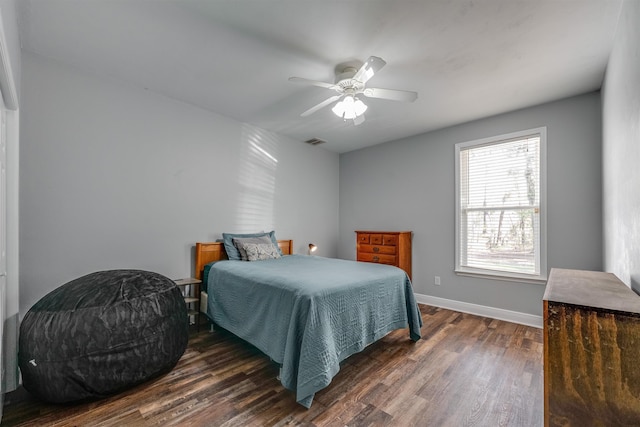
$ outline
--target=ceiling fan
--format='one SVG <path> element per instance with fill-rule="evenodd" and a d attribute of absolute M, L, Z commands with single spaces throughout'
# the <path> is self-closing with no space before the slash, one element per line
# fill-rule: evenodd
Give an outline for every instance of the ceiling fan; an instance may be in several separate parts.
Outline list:
<path fill-rule="evenodd" d="M 360 68 L 347 67 L 337 74 L 334 84 L 297 77 L 290 77 L 288 81 L 317 86 L 335 91 L 337 94 L 304 111 L 300 116 L 305 117 L 339 100 L 331 110 L 338 116 L 345 120 L 353 120 L 355 125 L 361 124 L 364 120 L 364 113 L 368 107 L 356 96 L 361 94 L 365 97 L 407 102 L 412 102 L 416 100 L 418 95 L 416 92 L 400 90 L 376 88 L 369 88 L 365 86 L 367 81 L 387 63 L 377 56 L 370 56 Z"/>

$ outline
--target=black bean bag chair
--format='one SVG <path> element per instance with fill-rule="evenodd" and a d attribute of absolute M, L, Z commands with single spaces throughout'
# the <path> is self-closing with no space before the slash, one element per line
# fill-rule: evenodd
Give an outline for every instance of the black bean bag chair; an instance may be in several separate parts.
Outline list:
<path fill-rule="evenodd" d="M 25 389 L 34 395 L 46 401 L 58 403 L 101 398 L 121 391 L 170 371 L 185 351 L 188 340 L 188 322 L 187 311 L 183 296 L 172 280 L 160 274 L 137 270 L 110 270 L 90 274 L 69 282 L 46 295 L 31 308 L 22 321 L 20 328 L 18 361 Z"/>

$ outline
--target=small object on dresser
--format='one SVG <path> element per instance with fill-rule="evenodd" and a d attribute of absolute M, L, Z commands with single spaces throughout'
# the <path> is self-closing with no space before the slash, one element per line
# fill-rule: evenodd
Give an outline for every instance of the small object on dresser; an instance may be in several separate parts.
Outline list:
<path fill-rule="evenodd" d="M 357 236 L 356 239 L 356 249 L 357 261 L 392 265 L 403 269 L 411 280 L 412 274 L 411 250 L 412 231 L 355 231 Z"/>
<path fill-rule="evenodd" d="M 200 311 L 200 286 L 202 282 L 200 279 L 192 278 L 185 278 L 174 280 L 176 286 L 180 287 L 187 307 L 187 316 L 189 321 L 193 316 L 197 331 L 199 331 L 199 327 L 200 321 L 199 317 Z"/>

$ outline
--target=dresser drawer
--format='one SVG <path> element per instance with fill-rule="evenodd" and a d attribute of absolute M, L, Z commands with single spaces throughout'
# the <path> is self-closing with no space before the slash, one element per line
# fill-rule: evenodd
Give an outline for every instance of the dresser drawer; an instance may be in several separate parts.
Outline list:
<path fill-rule="evenodd" d="M 369 234 L 365 234 L 359 233 L 357 236 L 357 242 L 361 244 L 369 244 L 370 242 L 370 236 Z"/>
<path fill-rule="evenodd" d="M 396 246 L 371 245 L 365 244 L 361 244 L 357 247 L 359 252 L 379 254 L 387 254 L 396 255 Z"/>
<path fill-rule="evenodd" d="M 357 257 L 357 261 L 360 261 L 385 264 L 394 265 L 398 264 L 395 255 L 379 254 L 363 252 L 358 252 Z"/>
<path fill-rule="evenodd" d="M 388 246 L 396 246 L 398 242 L 398 236 L 396 235 L 391 235 L 383 234 L 382 237 L 382 244 Z"/>
<path fill-rule="evenodd" d="M 370 241 L 369 243 L 373 245 L 382 245 L 383 243 L 383 241 L 382 234 L 370 234 Z"/>

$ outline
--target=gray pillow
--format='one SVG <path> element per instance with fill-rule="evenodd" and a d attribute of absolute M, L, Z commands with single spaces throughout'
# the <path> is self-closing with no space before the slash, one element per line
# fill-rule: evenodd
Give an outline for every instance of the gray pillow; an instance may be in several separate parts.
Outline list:
<path fill-rule="evenodd" d="M 256 237 L 232 238 L 233 245 L 235 246 L 240 254 L 240 258 L 244 261 L 248 261 L 247 255 L 243 245 L 247 243 L 258 244 L 267 244 L 272 245 L 271 238 L 267 235 Z"/>
<path fill-rule="evenodd" d="M 240 253 L 234 245 L 232 239 L 235 238 L 241 238 L 254 237 L 269 236 L 273 244 L 278 247 L 277 240 L 275 236 L 275 230 L 270 232 L 264 232 L 247 234 L 231 233 L 222 233 L 223 240 L 225 249 L 229 260 L 241 260 Z M 283 254 L 280 252 L 281 256 Z"/>
<path fill-rule="evenodd" d="M 281 258 L 278 248 L 274 246 L 271 242 L 266 244 L 260 243 L 243 243 L 241 244 L 247 256 L 247 261 L 254 261 L 272 259 L 276 259 Z"/>

